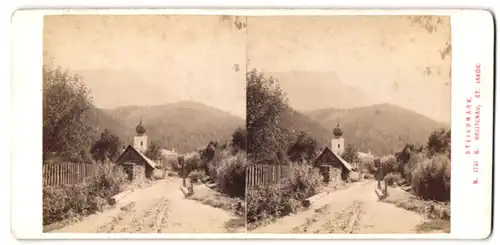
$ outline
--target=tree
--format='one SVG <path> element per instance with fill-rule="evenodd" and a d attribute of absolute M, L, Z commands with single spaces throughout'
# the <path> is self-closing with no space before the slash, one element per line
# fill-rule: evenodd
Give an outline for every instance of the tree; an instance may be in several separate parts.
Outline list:
<path fill-rule="evenodd" d="M 343 159 L 350 163 L 359 163 L 360 161 L 360 160 L 356 146 L 352 144 L 348 144 L 348 145 L 345 149 L 344 153 L 341 156 Z"/>
<path fill-rule="evenodd" d="M 83 162 L 87 160 L 89 148 L 95 136 L 95 133 L 91 126 L 87 113 L 92 108 L 92 104 L 89 90 L 80 81 L 80 77 L 76 75 L 72 75 L 67 71 L 63 71 L 59 68 L 55 69 L 50 66 L 43 66 L 43 144 L 42 148 L 44 161 L 52 157 L 58 157 L 65 161 L 79 162 Z"/>
<path fill-rule="evenodd" d="M 291 161 L 298 162 L 308 162 L 312 160 L 315 156 L 316 154 L 317 143 L 315 139 L 311 137 L 305 132 L 301 132 L 298 136 L 296 140 L 290 147 L 288 150 L 288 156 Z"/>
<path fill-rule="evenodd" d="M 90 151 L 92 158 L 96 161 L 101 161 L 102 164 L 107 159 L 113 160 L 119 153 L 120 140 L 116 135 L 107 129 L 105 129 L 103 133 L 101 133 L 100 137 L 92 146 Z"/>
<path fill-rule="evenodd" d="M 234 152 L 242 151 L 246 151 L 247 139 L 247 133 L 245 128 L 237 128 L 232 135 L 232 139 L 231 144 L 232 147 Z"/>
<path fill-rule="evenodd" d="M 286 136 L 285 132 L 279 125 L 279 120 L 281 115 L 287 107 L 287 101 L 283 92 L 279 86 L 276 79 L 272 77 L 267 78 L 262 74 L 258 74 L 255 69 L 247 73 L 247 126 L 247 152 L 252 160 L 258 162 L 265 161 L 274 158 L 279 151 L 286 145 Z"/>
<path fill-rule="evenodd" d="M 409 160 L 412 154 L 417 154 L 423 151 L 424 150 L 423 146 L 418 146 L 414 144 L 407 143 L 401 151 L 396 153 L 395 156 L 397 161 L 404 165 L 404 164 L 408 163 Z"/>
<path fill-rule="evenodd" d="M 216 164 L 214 161 L 215 156 L 216 158 L 216 153 L 220 153 L 221 150 L 217 141 L 210 141 L 206 147 L 206 148 L 199 151 L 200 158 L 200 162 L 201 166 L 198 167 L 202 169 L 203 169 L 206 175 L 210 177 L 210 163 L 216 172 Z M 215 175 L 214 173 L 212 177 L 216 176 Z"/>
<path fill-rule="evenodd" d="M 161 146 L 161 142 L 157 140 L 156 140 L 154 141 L 153 141 L 149 144 L 147 149 L 145 153 L 144 153 L 146 157 L 147 157 L 154 161 L 158 161 L 163 159 L 163 155 Z"/>
<path fill-rule="evenodd" d="M 444 154 L 448 156 L 449 157 L 451 157 L 451 130 L 440 129 L 433 132 L 431 134 L 428 139 L 427 148 L 429 155 L 432 156 L 438 154 Z"/>

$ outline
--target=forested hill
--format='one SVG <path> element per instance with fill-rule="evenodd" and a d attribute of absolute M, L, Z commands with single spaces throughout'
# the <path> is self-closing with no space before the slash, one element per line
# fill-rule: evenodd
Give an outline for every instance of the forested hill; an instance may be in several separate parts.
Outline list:
<path fill-rule="evenodd" d="M 125 144 L 131 144 L 135 134 L 135 127 L 139 124 L 141 116 L 150 141 L 156 140 L 160 141 L 164 149 L 170 149 L 174 148 L 177 152 L 188 152 L 204 146 L 211 140 L 230 141 L 232 134 L 237 127 L 245 127 L 245 120 L 231 114 L 198 102 L 190 101 L 181 101 L 175 103 L 152 106 L 127 106 L 114 109 L 101 110 L 99 128 L 108 128 L 120 137 Z"/>
<path fill-rule="evenodd" d="M 432 131 L 441 128 L 449 129 L 450 125 L 439 123 L 413 111 L 389 104 L 376 104 L 378 105 L 367 106 L 348 109 L 339 109 L 331 108 L 312 111 L 303 113 L 295 112 L 291 119 L 287 119 L 288 122 L 293 121 L 295 126 L 307 132 L 312 136 L 316 138 L 319 144 L 323 145 L 326 140 L 330 140 L 333 136 L 332 131 L 337 125 L 337 119 L 340 119 L 340 126 L 344 132 L 345 144 L 355 144 L 359 151 L 367 152 L 369 149 L 374 154 L 379 155 L 392 154 L 402 149 L 406 143 L 418 143 L 422 144 L 426 143 L 428 138 Z"/>

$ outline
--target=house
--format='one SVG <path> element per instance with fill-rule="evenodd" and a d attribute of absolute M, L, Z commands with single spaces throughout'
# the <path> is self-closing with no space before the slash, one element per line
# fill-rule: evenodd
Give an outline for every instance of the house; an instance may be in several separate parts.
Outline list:
<path fill-rule="evenodd" d="M 341 180 L 347 180 L 350 172 L 355 171 L 352 165 L 343 159 L 336 153 L 333 152 L 329 147 L 325 147 L 321 153 L 313 162 L 313 167 L 316 167 L 320 169 L 320 172 L 323 176 L 325 182 L 337 182 Z"/>
<path fill-rule="evenodd" d="M 371 153 L 370 149 L 368 152 L 369 153 L 359 152 L 358 151 L 358 156 L 362 166 L 366 167 L 367 166 L 372 166 L 374 162 L 375 158 Z M 357 169 L 360 168 L 357 166 L 353 166 Z"/>
<path fill-rule="evenodd" d="M 164 149 L 160 150 L 162 151 L 162 156 L 166 159 L 178 159 L 176 158 L 180 155 L 174 150 L 176 149 L 169 150 Z"/>
<path fill-rule="evenodd" d="M 134 146 L 128 145 L 118 158 L 116 162 L 119 165 L 123 167 L 128 176 L 128 180 L 134 180 L 146 178 L 151 178 L 153 174 L 153 170 L 159 166 L 155 162 L 144 155 L 148 145 L 145 127 L 142 124 L 142 117 L 140 124 L 136 127 L 136 131 L 137 135 L 134 137 Z"/>
<path fill-rule="evenodd" d="M 358 156 L 361 161 L 364 162 L 370 162 L 374 160 L 374 156 L 372 155 L 370 150 L 369 149 L 368 153 L 360 152 L 358 152 Z"/>
<path fill-rule="evenodd" d="M 157 168 L 157 164 L 153 161 L 140 152 L 130 145 L 128 145 L 125 150 L 116 161 L 117 164 L 123 167 L 128 176 L 129 180 L 133 180 L 147 178 L 151 178 L 153 173 L 153 169 Z"/>

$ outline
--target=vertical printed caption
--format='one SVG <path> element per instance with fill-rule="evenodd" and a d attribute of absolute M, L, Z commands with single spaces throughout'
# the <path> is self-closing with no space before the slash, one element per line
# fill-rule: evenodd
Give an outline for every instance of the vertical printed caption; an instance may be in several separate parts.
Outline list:
<path fill-rule="evenodd" d="M 481 163 L 479 162 L 480 150 L 481 143 L 480 140 L 480 133 L 481 125 L 480 127 L 481 109 L 481 89 L 480 91 L 481 83 L 481 65 L 479 62 L 475 67 L 475 78 L 473 81 L 474 85 L 473 85 L 471 93 L 466 99 L 465 132 L 465 153 L 469 160 L 471 175 L 471 183 L 476 186 L 480 181 L 479 176 Z"/>

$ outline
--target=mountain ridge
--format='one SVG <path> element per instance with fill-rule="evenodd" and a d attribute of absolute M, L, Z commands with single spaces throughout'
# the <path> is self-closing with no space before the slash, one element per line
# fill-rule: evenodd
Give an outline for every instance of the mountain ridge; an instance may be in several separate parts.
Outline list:
<path fill-rule="evenodd" d="M 177 102 L 158 105 L 146 106 L 131 105 L 118 107 L 113 109 L 107 109 L 95 108 L 97 114 L 99 119 L 94 125 L 102 130 L 107 128 L 120 137 L 125 145 L 132 144 L 136 126 L 140 123 L 141 119 L 150 141 L 160 141 L 162 148 L 167 149 L 176 149 L 177 152 L 189 152 L 205 146 L 211 140 L 230 141 L 232 134 L 236 128 L 245 126 L 245 121 L 237 116 L 214 107 L 206 105 L 200 102 L 186 100 Z"/>
<path fill-rule="evenodd" d="M 442 128 L 449 128 L 449 125 L 443 124 L 411 110 L 387 103 L 381 103 L 376 105 L 356 107 L 347 109 L 330 108 L 326 108 L 305 112 L 294 111 L 295 115 L 289 113 L 290 118 L 286 119 L 285 127 L 306 132 L 317 140 L 318 145 L 321 147 L 329 143 L 333 136 L 332 130 L 337 126 L 337 120 L 339 120 L 340 127 L 343 131 L 346 145 L 353 144 L 357 147 L 358 151 L 366 152 L 371 151 L 374 155 L 381 156 L 394 153 L 402 149 L 406 143 L 425 144 L 432 131 Z"/>

